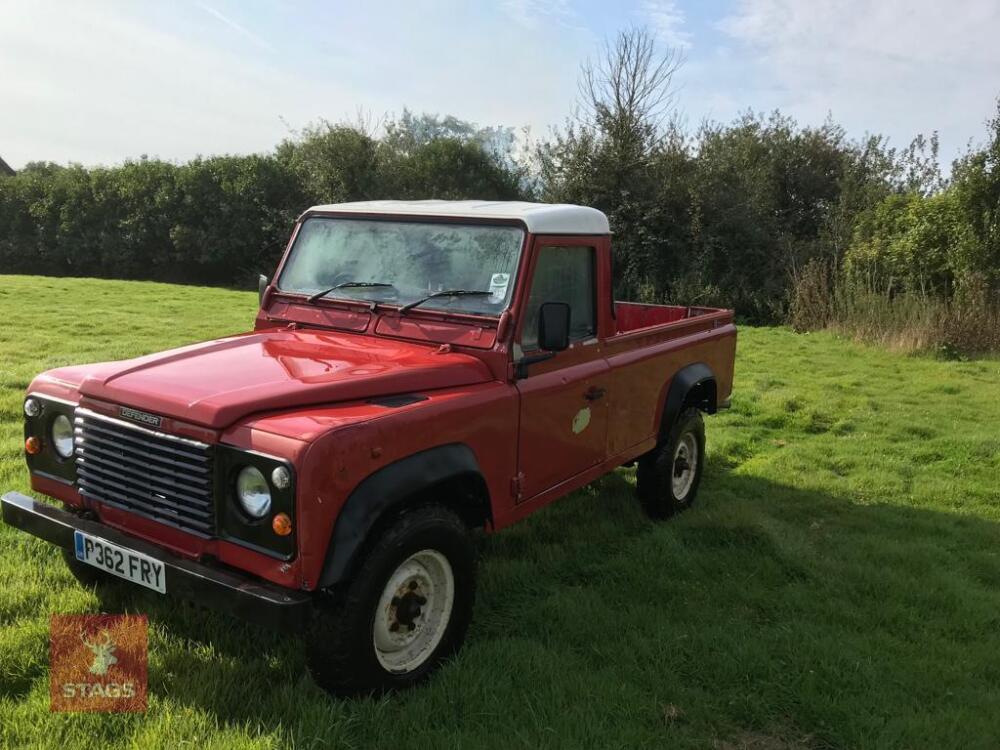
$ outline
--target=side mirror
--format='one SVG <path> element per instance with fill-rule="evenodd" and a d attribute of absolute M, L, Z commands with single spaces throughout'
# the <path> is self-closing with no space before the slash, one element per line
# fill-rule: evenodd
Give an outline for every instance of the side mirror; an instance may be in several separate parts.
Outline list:
<path fill-rule="evenodd" d="M 268 277 L 262 274 L 258 278 L 258 288 L 259 306 L 262 306 L 266 289 L 269 283 Z"/>
<path fill-rule="evenodd" d="M 542 350 L 553 352 L 562 351 L 569 347 L 569 340 L 571 309 L 569 304 L 562 302 L 547 302 L 540 305 L 538 338 L 539 346 Z"/>

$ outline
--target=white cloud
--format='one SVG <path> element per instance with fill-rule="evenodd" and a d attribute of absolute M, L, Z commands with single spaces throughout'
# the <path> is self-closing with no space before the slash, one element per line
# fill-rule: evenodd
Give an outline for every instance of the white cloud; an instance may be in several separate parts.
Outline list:
<path fill-rule="evenodd" d="M 745 108 L 778 107 L 810 123 L 821 120 L 830 112 L 853 133 L 886 132 L 901 146 L 917 133 L 940 129 L 945 159 L 957 155 L 970 137 L 983 137 L 983 122 L 993 109 L 1000 87 L 1000 5 L 994 0 L 970 0 L 948 3 L 932 0 L 813 0 L 807 3 L 790 0 L 739 0 L 735 11 L 717 25 L 743 52 L 748 64 Z"/>
<path fill-rule="evenodd" d="M 379 4 L 321 6 L 308 17 L 277 4 L 248 6 L 229 0 L 201 0 L 212 4 L 124 4 L 111 0 L 90 0 L 83 4 L 0 0 L 0 155 L 16 169 L 33 160 L 112 164 L 144 154 L 181 161 L 199 154 L 265 152 L 289 134 L 285 121 L 295 128 L 322 118 L 335 122 L 367 111 L 376 119 L 404 108 L 450 114 L 484 124 L 529 125 L 538 131 L 562 120 L 574 103 L 578 65 L 594 41 L 587 33 L 566 25 L 553 37 L 550 23 L 529 31 L 496 10 L 456 0 L 425 6 L 402 0 L 385 0 Z"/>
<path fill-rule="evenodd" d="M 641 7 L 641 14 L 663 43 L 677 49 L 685 49 L 691 46 L 691 34 L 685 30 L 685 15 L 674 0 L 643 0 Z"/>
<path fill-rule="evenodd" d="M 305 98 L 303 84 L 259 59 L 260 55 L 241 56 L 224 49 L 214 49 L 195 41 L 202 29 L 193 25 L 188 36 L 177 35 L 113 6 L 90 2 L 82 4 L 18 6 L 6 9 L 0 32 L 0 147 L 5 158 L 18 166 L 29 160 L 116 162 L 145 154 L 185 159 L 200 153 L 250 152 L 267 149 L 287 133 L 279 118 L 295 119 L 303 110 L 297 103 Z"/>
<path fill-rule="evenodd" d="M 296 127 L 321 118 L 337 121 L 363 110 L 377 118 L 403 108 L 449 114 L 486 124 L 530 125 L 539 134 L 573 110 L 579 64 L 629 20 L 643 20 L 668 45 L 689 50 L 676 79 L 679 103 L 693 124 L 705 116 L 728 119 L 745 109 L 780 109 L 806 123 L 819 123 L 830 113 L 856 137 L 867 131 L 885 133 L 901 146 L 917 133 L 940 129 L 943 154 L 950 159 L 971 138 L 982 138 L 1000 86 L 1000 1 L 964 0 L 947 5 L 937 0 L 739 0 L 715 32 L 706 29 L 693 0 L 635 0 L 626 6 L 571 4 L 570 0 L 510 0 L 494 5 L 451 0 L 422 4 L 406 0 L 314 5 L 308 15 L 278 2 L 245 4 L 235 0 L 194 0 L 184 3 L 122 3 L 117 0 L 90 0 L 86 3 L 0 0 L 0 156 L 17 168 L 32 159 L 113 163 L 145 153 L 178 160 L 201 154 L 267 151 L 289 133 L 282 120 Z"/>
<path fill-rule="evenodd" d="M 576 16 L 568 0 L 502 0 L 500 6 L 507 16 L 526 29 L 536 30 L 546 23 L 570 21 Z"/>
<path fill-rule="evenodd" d="M 225 15 L 215 8 L 204 4 L 199 4 L 199 7 L 223 23 L 261 48 L 269 52 L 273 52 L 274 50 L 270 43 L 241 24 Z"/>

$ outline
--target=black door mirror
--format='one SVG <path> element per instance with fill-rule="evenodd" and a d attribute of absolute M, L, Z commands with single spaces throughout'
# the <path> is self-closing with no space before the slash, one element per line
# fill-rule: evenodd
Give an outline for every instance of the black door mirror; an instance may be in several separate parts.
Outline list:
<path fill-rule="evenodd" d="M 262 306 L 265 292 L 268 285 L 269 281 L 268 277 L 262 274 L 258 277 L 258 288 L 259 306 Z"/>
<path fill-rule="evenodd" d="M 543 350 L 553 352 L 565 350 L 569 345 L 569 340 L 571 309 L 569 304 L 562 302 L 546 302 L 541 305 L 539 313 L 539 324 L 538 337 L 539 347 Z"/>

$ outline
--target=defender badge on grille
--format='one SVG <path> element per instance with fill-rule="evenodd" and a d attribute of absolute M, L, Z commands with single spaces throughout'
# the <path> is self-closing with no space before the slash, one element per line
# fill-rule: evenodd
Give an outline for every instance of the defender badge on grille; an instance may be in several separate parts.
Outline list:
<path fill-rule="evenodd" d="M 156 415 L 137 410 L 129 407 L 121 406 L 119 409 L 119 415 L 124 418 L 149 426 L 158 427 L 161 425 L 161 417 Z"/>

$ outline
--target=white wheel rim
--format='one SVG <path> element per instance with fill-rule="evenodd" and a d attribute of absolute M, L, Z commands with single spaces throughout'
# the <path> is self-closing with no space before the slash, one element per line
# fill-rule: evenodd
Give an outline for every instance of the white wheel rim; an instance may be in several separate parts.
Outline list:
<path fill-rule="evenodd" d="M 672 469 L 672 488 L 675 499 L 683 500 L 689 492 L 694 482 L 698 461 L 698 443 L 693 433 L 687 432 L 679 439 L 674 455 Z"/>
<path fill-rule="evenodd" d="M 426 549 L 412 555 L 400 564 L 388 580 L 376 608 L 373 627 L 373 642 L 378 661 L 388 672 L 405 673 L 415 670 L 427 660 L 438 646 L 448 626 L 454 603 L 455 586 L 452 568 L 446 557 L 436 550 Z"/>

